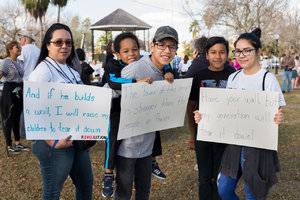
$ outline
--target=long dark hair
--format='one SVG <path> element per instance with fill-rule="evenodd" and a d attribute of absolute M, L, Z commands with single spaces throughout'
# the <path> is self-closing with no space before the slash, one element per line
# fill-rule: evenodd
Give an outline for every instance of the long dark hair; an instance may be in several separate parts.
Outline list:
<path fill-rule="evenodd" d="M 72 33 L 69 27 L 66 25 L 59 23 L 53 23 L 46 32 L 42 42 L 40 54 L 37 62 L 36 66 L 41 62 L 47 57 L 49 53 L 48 50 L 47 45 L 49 45 L 52 38 L 53 32 L 57 30 L 66 30 L 70 34 L 72 42 L 72 47 L 70 56 L 67 58 L 66 62 L 69 66 L 78 71 L 80 71 L 78 67 L 79 62 L 75 52 L 75 50 Z"/>

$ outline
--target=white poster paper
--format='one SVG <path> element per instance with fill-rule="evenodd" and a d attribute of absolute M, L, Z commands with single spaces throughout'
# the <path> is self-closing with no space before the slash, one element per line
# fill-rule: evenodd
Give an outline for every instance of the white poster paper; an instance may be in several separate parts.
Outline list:
<path fill-rule="evenodd" d="M 161 130 L 183 126 L 187 103 L 191 88 L 192 79 L 179 79 L 181 80 L 176 80 L 171 84 L 166 81 L 156 81 L 151 84 L 142 83 L 126 84 L 122 84 L 121 116 L 118 136 L 118 140 L 127 138 L 151 132 Z"/>
<path fill-rule="evenodd" d="M 198 126 L 197 140 L 239 145 L 266 149 L 277 150 L 278 138 L 278 125 L 275 124 L 274 117 L 279 107 L 278 102 L 279 97 L 277 92 L 256 91 L 249 91 L 229 89 L 205 88 L 200 89 L 199 111 L 203 113 L 203 117 Z"/>
<path fill-rule="evenodd" d="M 105 139 L 108 133 L 110 107 L 112 94 L 111 89 L 92 86 L 72 84 L 54 83 L 43 82 L 43 83 L 24 81 L 24 112 L 26 136 L 27 140 L 41 140 L 60 139 L 65 138 L 70 135 L 72 140 L 100 140 Z"/>

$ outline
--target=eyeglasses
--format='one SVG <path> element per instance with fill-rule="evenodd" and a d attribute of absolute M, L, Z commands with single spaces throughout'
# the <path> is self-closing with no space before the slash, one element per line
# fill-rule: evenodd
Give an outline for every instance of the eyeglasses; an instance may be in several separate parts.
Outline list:
<path fill-rule="evenodd" d="M 73 42 L 71 41 L 73 40 L 60 40 L 60 39 L 55 41 L 51 41 L 48 43 L 53 43 L 54 45 L 54 46 L 58 47 L 62 47 L 64 43 L 67 47 L 72 47 Z"/>
<path fill-rule="evenodd" d="M 178 47 L 176 46 L 178 45 L 167 45 L 164 43 L 156 42 L 153 44 L 157 45 L 157 47 L 158 49 L 163 51 L 168 47 L 171 52 L 176 52 Z"/>
<path fill-rule="evenodd" d="M 21 49 L 21 46 L 17 45 L 13 46 L 17 48 L 17 49 Z"/>
<path fill-rule="evenodd" d="M 240 57 L 242 53 L 243 56 L 248 56 L 253 52 L 251 51 L 256 51 L 256 49 L 245 49 L 241 50 L 234 50 L 232 51 L 235 56 L 236 57 Z"/>

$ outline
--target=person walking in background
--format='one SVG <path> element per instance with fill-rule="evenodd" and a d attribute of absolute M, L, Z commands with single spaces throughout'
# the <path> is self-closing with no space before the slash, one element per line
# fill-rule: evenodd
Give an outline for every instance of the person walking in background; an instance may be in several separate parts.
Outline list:
<path fill-rule="evenodd" d="M 180 76 L 185 76 L 186 73 L 191 65 L 191 61 L 190 61 L 188 56 L 186 54 L 179 64 L 179 68 L 178 69 Z"/>
<path fill-rule="evenodd" d="M 23 76 L 24 72 L 22 66 L 16 58 L 21 54 L 21 47 L 17 41 L 11 41 L 6 45 L 6 49 L 7 57 L 3 62 L 3 64 L 0 69 L 0 80 L 2 77 L 4 82 L 1 100 L 1 109 L 2 125 L 5 138 L 6 146 L 7 153 L 18 154 L 21 150 L 27 151 L 30 149 L 20 143 L 20 117 L 23 107 Z M 12 143 L 11 134 L 12 130 L 14 134 L 14 146 Z"/>
<path fill-rule="evenodd" d="M 294 60 L 294 64 L 295 63 L 293 70 L 292 68 L 292 90 L 296 89 L 297 87 L 298 82 L 299 78 L 298 72 L 299 70 L 299 56 L 296 56 Z"/>
<path fill-rule="evenodd" d="M 83 84 L 87 85 L 91 85 L 93 80 L 93 74 L 94 70 L 89 64 L 85 62 L 86 56 L 86 55 L 83 49 L 79 48 L 78 48 L 75 50 L 81 65 L 81 79 L 83 83 Z"/>
<path fill-rule="evenodd" d="M 294 88 L 298 88 L 300 77 L 300 65 L 299 56 L 296 56 L 295 59 L 295 69 L 297 73 L 297 74 L 294 84 Z"/>
<path fill-rule="evenodd" d="M 284 72 L 282 78 L 282 82 L 281 89 L 284 94 L 286 91 L 289 92 L 292 90 L 292 82 L 291 84 L 292 76 L 292 69 L 294 68 L 295 64 L 294 58 L 291 54 L 290 50 L 287 50 L 285 56 L 282 58 L 281 65 L 282 66 L 284 67 Z M 287 84 L 285 83 L 288 82 Z"/>
<path fill-rule="evenodd" d="M 91 162 L 88 150 L 79 149 L 76 141 L 71 141 L 71 136 L 60 140 L 38 140 L 33 143 L 32 148 L 33 154 L 38 158 L 40 165 L 43 183 L 43 189 L 42 200 L 59 200 L 61 191 L 68 176 L 70 176 L 76 189 L 76 200 L 92 200 L 92 194 L 93 178 Z M 41 51 L 36 67 L 29 77 L 29 81 L 37 82 L 41 83 L 45 82 L 49 82 L 73 84 L 82 84 L 79 73 L 74 69 L 79 69 L 80 65 L 75 52 L 73 39 L 71 31 L 69 27 L 63 24 L 56 23 L 51 25 L 49 29 L 46 32 L 42 42 Z"/>
<path fill-rule="evenodd" d="M 180 77 L 180 69 L 179 71 L 180 66 L 179 66 L 182 60 L 182 59 L 181 57 L 177 55 L 177 52 L 174 58 L 171 63 L 170 63 L 173 70 L 174 75 L 174 79 L 175 77 L 176 79 Z"/>

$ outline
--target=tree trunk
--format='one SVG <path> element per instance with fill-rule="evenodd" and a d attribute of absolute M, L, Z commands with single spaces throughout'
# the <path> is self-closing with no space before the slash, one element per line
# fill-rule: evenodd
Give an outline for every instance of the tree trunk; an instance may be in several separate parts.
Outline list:
<path fill-rule="evenodd" d="M 40 27 L 40 47 L 42 44 L 44 33 L 43 24 L 42 17 L 39 17 Z"/>
<path fill-rule="evenodd" d="M 58 12 L 57 21 L 59 24 L 60 20 L 60 10 L 61 8 L 58 4 Z"/>

